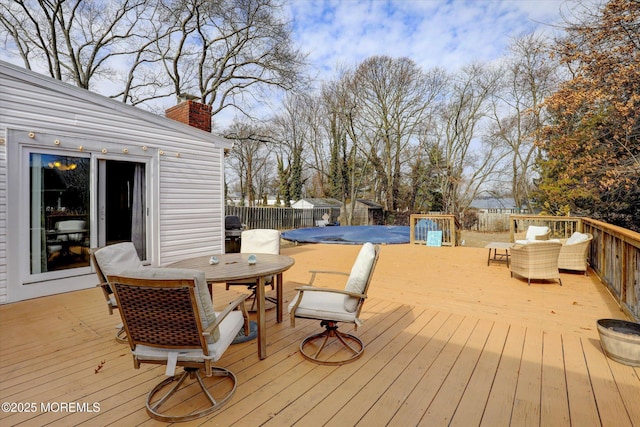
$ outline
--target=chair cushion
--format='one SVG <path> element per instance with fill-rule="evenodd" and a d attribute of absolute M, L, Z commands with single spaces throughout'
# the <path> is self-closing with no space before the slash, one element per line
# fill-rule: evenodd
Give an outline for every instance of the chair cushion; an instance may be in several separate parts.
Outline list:
<path fill-rule="evenodd" d="M 237 335 L 240 330 L 244 325 L 244 319 L 241 311 L 231 311 L 219 325 L 220 337 L 216 342 L 208 343 L 209 356 L 205 356 L 201 350 L 184 351 L 178 352 L 178 362 L 201 362 L 206 359 L 210 359 L 214 361 L 219 360 Z M 167 360 L 169 352 L 176 352 L 172 349 L 167 349 L 138 345 L 132 353 L 140 360 Z"/>
<path fill-rule="evenodd" d="M 367 283 L 375 257 L 375 248 L 373 244 L 369 243 L 365 243 L 361 249 L 353 266 L 348 280 L 346 285 L 345 290 L 358 293 L 363 293 Z M 344 296 L 344 307 L 347 312 L 355 312 L 357 309 L 359 298 Z"/>
<path fill-rule="evenodd" d="M 280 250 L 280 233 L 278 230 L 266 229 L 253 229 L 243 231 L 241 235 L 241 253 L 256 253 L 279 254 Z"/>
<path fill-rule="evenodd" d="M 537 238 L 534 236 L 542 235 L 546 234 L 549 230 L 550 229 L 546 226 L 529 226 L 527 229 L 526 236 L 526 240 L 534 240 Z"/>
<path fill-rule="evenodd" d="M 346 311 L 345 306 L 344 295 L 337 293 L 318 291 L 307 291 L 303 293 L 303 298 L 295 313 L 296 317 L 300 317 L 324 320 L 330 320 L 355 323 L 355 313 Z M 300 292 L 293 299 L 288 308 L 289 313 L 292 311 L 300 295 Z"/>
<path fill-rule="evenodd" d="M 583 242 L 589 239 L 588 234 L 584 234 L 579 232 L 574 232 L 570 237 L 565 243 L 566 245 L 570 245 Z"/>
<path fill-rule="evenodd" d="M 516 240 L 514 243 L 522 245 L 531 244 L 543 243 L 554 242 L 560 242 L 560 240 L 558 239 L 550 239 L 546 240 Z"/>
<path fill-rule="evenodd" d="M 139 258 L 134 246 L 132 242 L 123 242 L 104 247 L 98 250 L 94 254 L 100 269 L 105 276 L 113 275 L 117 275 L 126 270 L 135 270 L 145 268 Z"/>
<path fill-rule="evenodd" d="M 280 254 L 280 231 L 269 229 L 254 229 L 243 231 L 241 235 L 241 253 L 251 253 Z M 256 279 L 246 279 L 227 282 L 230 285 L 256 285 Z M 273 276 L 271 275 L 265 277 L 265 284 L 271 284 L 273 281 Z"/>
<path fill-rule="evenodd" d="M 205 278 L 204 272 L 198 270 L 188 269 L 148 267 L 146 268 L 129 270 L 121 272 L 120 275 L 128 277 L 151 279 L 182 279 L 195 280 L 196 288 L 196 301 L 203 329 L 205 329 L 215 322 L 216 316 L 213 306 L 212 296 L 209 293 Z M 219 328 L 216 328 L 211 335 L 207 336 L 207 342 L 212 343 L 217 342 L 220 337 L 220 333 Z"/>

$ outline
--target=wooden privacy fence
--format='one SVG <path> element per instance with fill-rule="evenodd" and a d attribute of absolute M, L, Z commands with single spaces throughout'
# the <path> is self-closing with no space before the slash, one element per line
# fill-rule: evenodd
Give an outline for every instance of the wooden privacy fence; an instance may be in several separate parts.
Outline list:
<path fill-rule="evenodd" d="M 426 244 L 430 242 L 429 237 L 429 232 L 442 232 L 442 237 L 441 244 L 445 246 L 458 246 L 460 243 L 460 235 L 461 225 L 454 215 L 415 214 L 414 214 L 410 215 L 410 244 Z"/>
<path fill-rule="evenodd" d="M 285 230 L 309 227 L 314 227 L 317 221 L 322 220 L 322 216 L 326 213 L 330 214 L 331 208 L 298 209 L 292 208 L 235 206 L 226 205 L 225 208 L 225 215 L 234 215 L 238 216 L 243 224 L 249 229 L 272 229 Z"/>
<path fill-rule="evenodd" d="M 591 268 L 612 293 L 624 311 L 640 323 L 640 233 L 588 218 L 516 215 L 512 215 L 510 234 L 513 242 L 513 232 L 522 232 L 530 225 L 542 225 L 549 226 L 552 230 L 550 238 L 568 238 L 576 231 L 593 234 L 593 238 L 588 255 L 588 262 Z"/>
<path fill-rule="evenodd" d="M 500 232 L 509 231 L 510 213 L 494 212 L 477 212 L 477 222 L 470 228 L 475 231 L 486 232 Z"/>

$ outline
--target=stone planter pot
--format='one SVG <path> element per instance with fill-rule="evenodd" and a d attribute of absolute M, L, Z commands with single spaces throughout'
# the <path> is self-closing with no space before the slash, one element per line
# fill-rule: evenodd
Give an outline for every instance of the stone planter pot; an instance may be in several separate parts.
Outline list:
<path fill-rule="evenodd" d="M 623 320 L 613 319 L 601 319 L 597 321 L 597 327 L 601 343 L 607 356 L 616 361 L 626 365 L 635 366 L 640 366 L 640 324 Z"/>

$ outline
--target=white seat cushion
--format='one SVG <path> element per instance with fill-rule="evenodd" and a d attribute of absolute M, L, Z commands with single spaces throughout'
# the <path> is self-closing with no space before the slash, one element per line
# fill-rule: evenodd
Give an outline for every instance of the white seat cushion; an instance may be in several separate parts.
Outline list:
<path fill-rule="evenodd" d="M 589 237 L 585 234 L 578 232 L 574 232 L 566 242 L 565 245 L 570 245 L 583 242 L 587 240 L 588 240 Z"/>
<path fill-rule="evenodd" d="M 536 236 L 541 235 L 543 235 L 549 232 L 549 228 L 546 226 L 530 226 L 527 228 L 526 237 L 525 235 L 526 240 L 536 240 Z"/>
<path fill-rule="evenodd" d="M 105 276 L 113 275 L 117 275 L 126 270 L 132 270 L 145 268 L 139 258 L 134 246 L 132 242 L 123 242 L 104 247 L 98 250 L 94 254 L 100 269 Z"/>
<path fill-rule="evenodd" d="M 243 231 L 241 235 L 241 253 L 254 253 L 275 254 L 279 254 L 280 250 L 280 233 L 278 230 L 266 229 L 254 229 Z"/>
<path fill-rule="evenodd" d="M 233 341 L 244 324 L 244 319 L 241 311 L 231 311 L 219 325 L 220 337 L 215 343 L 208 343 L 209 356 L 205 356 L 200 349 L 178 353 L 178 361 L 189 361 L 200 362 L 206 359 L 210 359 L 216 361 L 220 359 L 226 350 Z M 168 354 L 176 350 L 138 345 L 132 353 L 140 359 L 149 360 L 168 360 Z"/>
<path fill-rule="evenodd" d="M 198 270 L 173 268 L 161 268 L 150 267 L 141 269 L 127 270 L 120 273 L 120 276 L 149 279 L 182 279 L 195 280 L 196 288 L 196 301 L 203 328 L 204 330 L 216 321 L 216 315 L 213 306 L 212 296 L 209 293 L 205 278 L 204 272 Z M 218 341 L 220 337 L 220 333 L 219 328 L 216 328 L 211 335 L 206 338 L 210 344 Z"/>
<path fill-rule="evenodd" d="M 375 257 L 375 248 L 373 244 L 369 243 L 365 243 L 361 249 L 353 266 L 348 280 L 346 285 L 345 290 L 358 293 L 363 293 L 370 275 L 371 270 Z M 359 298 L 344 296 L 344 307 L 347 312 L 355 312 L 359 301 Z"/>
<path fill-rule="evenodd" d="M 302 317 L 316 319 L 341 321 L 346 322 L 356 322 L 355 313 L 346 311 L 344 305 L 344 294 L 334 293 L 327 291 L 304 291 L 302 300 L 295 313 L 296 317 Z M 293 299 L 288 308 L 289 313 L 293 310 L 300 294 L 299 292 Z"/>
<path fill-rule="evenodd" d="M 560 240 L 558 239 L 551 239 L 547 240 L 516 240 L 515 243 L 523 245 L 526 244 L 546 243 L 551 242 L 560 242 Z"/>

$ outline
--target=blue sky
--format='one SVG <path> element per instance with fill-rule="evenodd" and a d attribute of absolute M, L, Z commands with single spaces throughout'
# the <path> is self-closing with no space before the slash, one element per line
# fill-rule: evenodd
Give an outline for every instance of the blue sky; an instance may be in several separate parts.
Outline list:
<path fill-rule="evenodd" d="M 302 50 L 308 53 L 315 72 L 322 78 L 333 77 L 338 66 L 354 66 L 371 55 L 407 56 L 425 69 L 440 66 L 453 71 L 464 65 L 477 61 L 491 61 L 503 56 L 511 38 L 536 30 L 551 33 L 553 29 L 552 25 L 561 21 L 561 9 L 565 12 L 572 3 L 565 0 L 361 0 L 290 0 L 289 12 L 294 24 L 294 39 Z"/>

